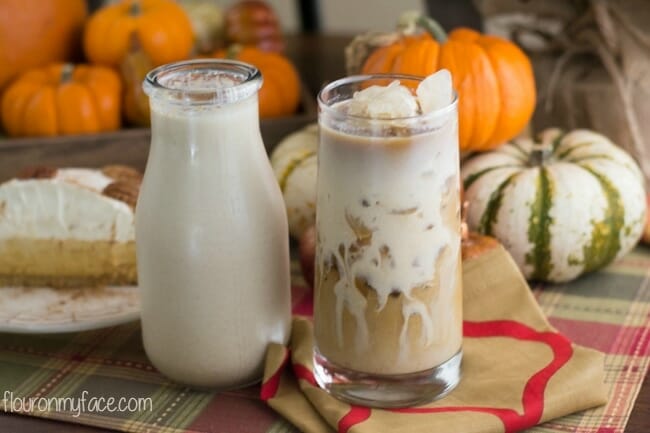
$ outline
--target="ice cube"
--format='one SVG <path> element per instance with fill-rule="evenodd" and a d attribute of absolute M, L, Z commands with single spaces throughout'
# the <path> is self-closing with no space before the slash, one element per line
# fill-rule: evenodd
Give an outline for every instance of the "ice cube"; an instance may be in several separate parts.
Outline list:
<path fill-rule="evenodd" d="M 377 119 L 390 119 L 413 116 L 417 115 L 419 111 L 418 103 L 414 95 L 404 86 L 400 85 L 398 80 L 392 82 L 387 86 L 382 86 L 374 85 L 360 91 L 355 92 L 353 97 L 348 104 L 348 113 L 353 115 L 367 117 Z"/>
<path fill-rule="evenodd" d="M 446 107 L 451 103 L 453 95 L 452 82 L 452 78 L 450 72 L 445 69 L 441 69 L 423 80 L 418 86 L 416 93 L 422 113 L 428 113 Z"/>

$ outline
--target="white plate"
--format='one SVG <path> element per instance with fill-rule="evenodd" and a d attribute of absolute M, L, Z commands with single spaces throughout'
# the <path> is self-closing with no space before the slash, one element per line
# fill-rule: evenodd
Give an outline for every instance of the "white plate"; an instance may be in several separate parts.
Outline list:
<path fill-rule="evenodd" d="M 25 333 L 56 333 L 84 331 L 117 325 L 137 320 L 140 315 L 140 308 L 138 290 L 135 286 L 90 288 L 74 289 L 32 288 L 0 288 L 0 332 Z"/>

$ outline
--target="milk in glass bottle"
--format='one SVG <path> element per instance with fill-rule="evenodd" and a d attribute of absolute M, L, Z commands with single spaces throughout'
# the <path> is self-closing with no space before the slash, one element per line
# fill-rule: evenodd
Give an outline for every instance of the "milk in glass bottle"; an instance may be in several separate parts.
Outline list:
<path fill-rule="evenodd" d="M 136 212 L 136 239 L 139 283 L 141 294 L 143 340 L 146 352 L 154 366 L 171 379 L 194 387 L 227 388 L 243 386 L 261 379 L 264 356 L 269 342 L 286 343 L 290 327 L 290 280 L 287 218 L 280 190 L 270 167 L 260 135 L 257 94 L 262 82 L 260 71 L 244 63 L 222 60 L 201 60 L 175 63 L 156 68 L 147 75 L 143 86 L 150 99 L 152 131 L 151 148 Z"/>

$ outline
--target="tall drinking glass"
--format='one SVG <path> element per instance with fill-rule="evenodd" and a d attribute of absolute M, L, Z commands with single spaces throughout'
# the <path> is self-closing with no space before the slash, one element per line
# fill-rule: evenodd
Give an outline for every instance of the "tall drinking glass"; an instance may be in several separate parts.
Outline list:
<path fill-rule="evenodd" d="M 356 92 L 374 85 L 385 86 L 396 80 L 413 94 L 421 79 L 414 76 L 351 76 L 327 85 L 319 95 L 320 140 L 318 162 L 316 277 L 314 315 L 315 339 L 314 358 L 316 378 L 320 386 L 332 394 L 349 402 L 378 407 L 392 407 L 418 404 L 443 396 L 457 385 L 460 376 L 462 329 L 461 227 L 460 215 L 457 102 L 456 97 L 445 107 L 428 113 L 405 117 L 380 119 L 351 114 L 348 105 Z"/>

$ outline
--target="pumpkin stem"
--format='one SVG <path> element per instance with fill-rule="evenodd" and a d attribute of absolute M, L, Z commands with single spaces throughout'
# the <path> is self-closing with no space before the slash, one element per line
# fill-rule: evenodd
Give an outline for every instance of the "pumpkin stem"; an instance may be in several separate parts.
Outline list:
<path fill-rule="evenodd" d="M 447 33 L 443 28 L 437 21 L 430 17 L 421 14 L 417 21 L 418 26 L 425 29 L 437 42 L 442 43 L 446 42 L 447 38 Z"/>
<path fill-rule="evenodd" d="M 432 18 L 422 14 L 418 11 L 405 11 L 400 16 L 397 27 L 403 34 L 410 35 L 416 34 L 418 29 L 423 29 L 433 37 L 437 41 L 440 43 L 444 43 L 447 39 L 447 34 L 440 24 Z"/>
<path fill-rule="evenodd" d="M 539 167 L 545 165 L 549 160 L 553 152 L 553 146 L 547 143 L 541 144 L 533 144 L 531 151 L 528 161 L 529 166 L 534 167 Z"/>
<path fill-rule="evenodd" d="M 60 82 L 62 83 L 66 83 L 72 80 L 73 73 L 74 69 L 74 65 L 71 63 L 65 63 L 62 67 L 60 77 Z"/>
<path fill-rule="evenodd" d="M 137 16 L 141 15 L 142 11 L 142 9 L 141 4 L 139 0 L 132 0 L 131 3 L 129 10 L 129 15 L 133 16 Z"/>

